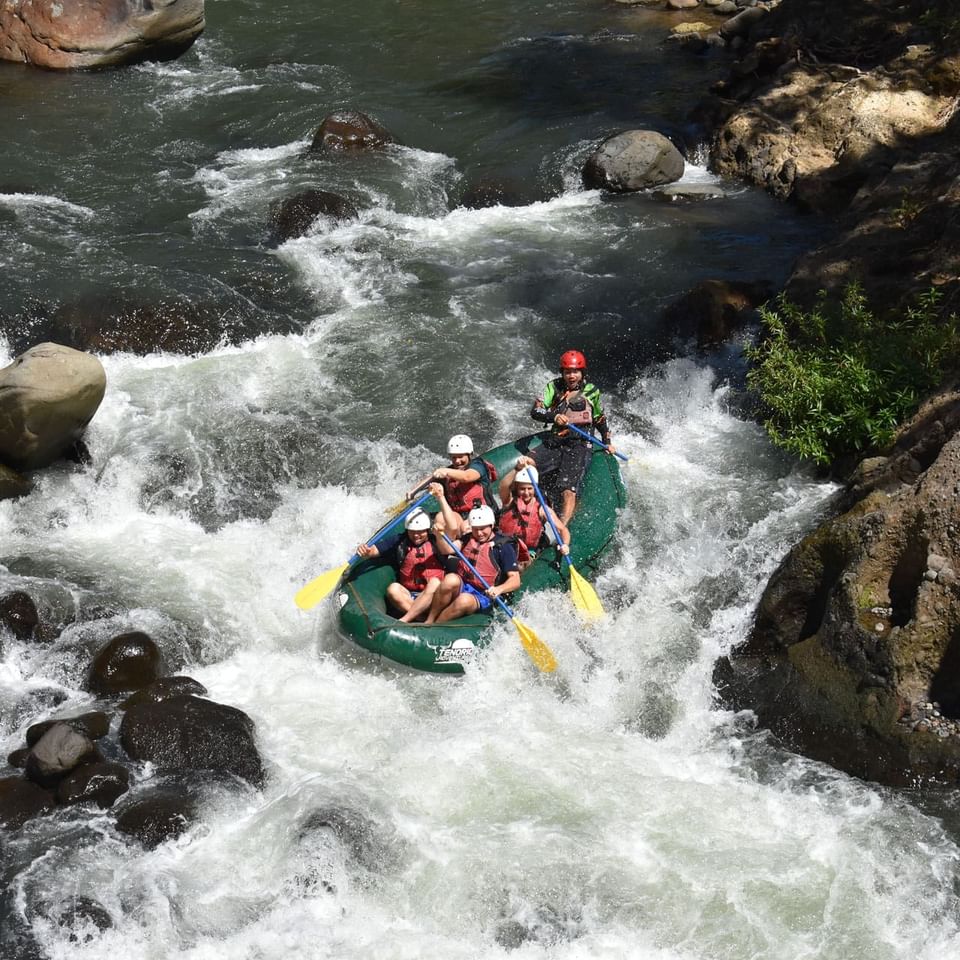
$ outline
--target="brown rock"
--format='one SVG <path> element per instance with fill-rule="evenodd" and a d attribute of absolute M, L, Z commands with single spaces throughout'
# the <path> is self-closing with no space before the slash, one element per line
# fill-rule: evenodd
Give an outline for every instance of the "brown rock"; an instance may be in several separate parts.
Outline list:
<path fill-rule="evenodd" d="M 144 633 L 135 631 L 112 638 L 100 651 L 92 663 L 88 684 L 91 691 L 101 695 L 111 695 L 140 689 L 156 680 L 166 669 L 161 653 L 152 639 Z"/>
<path fill-rule="evenodd" d="M 123 810 L 118 813 L 116 825 L 119 831 L 135 838 L 150 850 L 166 840 L 180 836 L 196 818 L 196 804 L 184 787 L 165 787 L 156 789 L 124 805 Z"/>
<path fill-rule="evenodd" d="M 172 676 L 161 678 L 140 689 L 124 700 L 120 705 L 121 710 L 127 710 L 136 705 L 146 703 L 158 703 L 179 696 L 203 696 L 207 693 L 207 689 L 197 681 L 185 676 Z"/>
<path fill-rule="evenodd" d="M 671 332 L 683 338 L 696 336 L 699 348 L 711 347 L 724 342 L 747 321 L 756 307 L 765 302 L 771 297 L 772 291 L 765 283 L 717 280 L 705 280 L 666 308 L 663 319 Z"/>
<path fill-rule="evenodd" d="M 348 200 L 336 194 L 321 190 L 311 189 L 283 199 L 271 206 L 271 228 L 272 242 L 278 244 L 304 235 L 318 218 L 322 216 L 339 221 L 358 218 L 357 208 Z"/>
<path fill-rule="evenodd" d="M 179 56 L 189 48 L 204 28 L 204 7 L 203 0 L 67 0 L 45 3 L 28 0 L 6 0 L 0 7 L 0 58 L 55 69 L 90 68 L 135 63 L 147 60 L 168 60 Z"/>
<path fill-rule="evenodd" d="M 253 738 L 253 723 L 245 713 L 229 706 L 190 696 L 180 696 L 158 703 L 145 703 L 131 707 L 125 714 L 120 731 L 121 742 L 128 755 L 135 760 L 146 760 L 165 770 L 205 770 L 232 774 L 258 786 L 264 781 L 262 763 Z"/>
<path fill-rule="evenodd" d="M 310 149 L 353 151 L 378 149 L 395 141 L 393 136 L 377 121 L 360 111 L 345 110 L 332 113 L 323 120 L 315 135 Z"/>
<path fill-rule="evenodd" d="M 23 591 L 15 591 L 0 597 L 0 622 L 10 630 L 18 640 L 23 641 L 31 638 L 39 623 L 39 616 L 35 605 L 31 597 Z"/>
<path fill-rule="evenodd" d="M 19 828 L 28 820 L 53 808 L 55 804 L 52 792 L 18 776 L 16 777 L 0 778 L 0 825 L 11 830 Z"/>
<path fill-rule="evenodd" d="M 129 789 L 129 773 L 125 767 L 118 763 L 104 762 L 86 764 L 66 775 L 57 786 L 56 796 L 60 803 L 66 805 L 88 802 L 95 803 L 103 810 L 112 806 L 116 799 Z"/>
<path fill-rule="evenodd" d="M 31 480 L 27 477 L 0 463 L 0 500 L 15 499 L 28 494 L 32 489 L 33 485 Z"/>

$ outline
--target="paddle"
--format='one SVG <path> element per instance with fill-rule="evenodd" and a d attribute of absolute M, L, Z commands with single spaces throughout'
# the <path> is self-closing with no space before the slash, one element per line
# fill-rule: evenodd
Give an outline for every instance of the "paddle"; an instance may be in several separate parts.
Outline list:
<path fill-rule="evenodd" d="M 620 459 L 625 462 L 629 462 L 630 458 L 616 451 L 610 451 L 608 446 L 604 444 L 598 439 L 591 434 L 570 423 L 565 425 L 565 429 L 570 429 L 603 449 L 607 452 L 612 452 Z"/>
<path fill-rule="evenodd" d="M 326 571 L 302 587 L 295 595 L 294 599 L 297 606 L 304 610 L 310 610 L 334 590 L 342 577 L 352 565 L 360 559 L 356 552 L 346 563 L 339 567 Z M 384 538 L 389 531 L 394 528 L 402 516 L 384 525 L 367 543 L 373 545 Z M 409 504 L 403 514 L 405 516 L 418 508 L 432 496 L 428 493 L 423 496 L 413 503 Z"/>
<path fill-rule="evenodd" d="M 386 508 L 384 512 L 390 516 L 395 516 L 403 511 L 408 505 L 410 501 L 405 499 L 390 507 Z M 412 496 L 429 485 L 434 482 L 432 476 L 410 492 Z"/>
<path fill-rule="evenodd" d="M 556 660 L 549 648 L 530 628 L 521 622 L 503 600 L 498 596 L 493 598 L 510 618 L 527 653 L 535 665 L 543 672 L 553 672 L 557 666 Z M 442 532 L 441 536 L 487 591 L 491 588 L 481 576 L 476 569 L 446 534 Z"/>
<path fill-rule="evenodd" d="M 603 617 L 605 613 L 600 600 L 591 584 L 582 577 L 574 566 L 569 556 L 561 553 L 569 570 L 571 595 L 575 606 L 587 619 L 598 619 Z M 532 483 L 533 489 L 556 540 L 558 548 L 562 541 L 542 492 L 537 483 Z"/>

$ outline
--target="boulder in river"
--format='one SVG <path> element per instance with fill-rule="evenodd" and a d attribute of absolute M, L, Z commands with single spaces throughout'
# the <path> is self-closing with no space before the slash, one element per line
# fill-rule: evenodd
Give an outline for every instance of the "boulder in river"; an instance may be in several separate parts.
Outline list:
<path fill-rule="evenodd" d="M 31 0 L 6 0 L 0 7 L 0 59 L 30 64 L 49 69 L 93 68 L 136 63 L 148 60 L 168 60 L 178 57 L 190 47 L 204 29 L 204 0 L 57 0 L 48 4 Z"/>
<path fill-rule="evenodd" d="M 31 597 L 26 592 L 17 590 L 6 594 L 0 597 L 0 623 L 7 627 L 19 641 L 24 641 L 30 639 L 39 624 L 39 615 L 35 604 Z"/>
<path fill-rule="evenodd" d="M 177 696 L 159 703 L 144 703 L 133 706 L 125 713 L 120 730 L 121 742 L 128 755 L 134 760 L 146 760 L 165 770 L 204 770 L 232 774 L 260 787 L 264 777 L 261 759 L 253 738 L 253 722 L 244 712 L 230 706 L 191 696 Z"/>
<path fill-rule="evenodd" d="M 28 820 L 53 808 L 55 804 L 53 793 L 30 781 L 18 776 L 0 778 L 0 826 L 9 829 L 18 829 Z"/>
<path fill-rule="evenodd" d="M 56 794 L 58 802 L 65 805 L 84 803 L 96 803 L 102 810 L 111 807 L 116 799 L 128 790 L 130 777 L 128 770 L 117 762 L 103 761 L 83 765 L 67 774 L 58 784 Z"/>
<path fill-rule="evenodd" d="M 279 244 L 304 235 L 318 218 L 322 216 L 339 221 L 357 218 L 358 212 L 355 206 L 347 199 L 331 192 L 314 189 L 310 189 L 278 201 L 271 206 L 271 237 L 273 243 Z"/>
<path fill-rule="evenodd" d="M 180 836 L 196 819 L 197 812 L 196 803 L 184 785 L 165 785 L 153 789 L 124 804 L 123 809 L 118 812 L 116 826 L 121 833 L 134 837 L 149 850 L 168 840 Z"/>
<path fill-rule="evenodd" d="M 587 160 L 583 172 L 583 184 L 590 189 L 605 189 L 617 192 L 630 192 L 680 180 L 684 171 L 684 159 L 678 149 L 663 134 L 647 130 L 630 130 L 612 136 L 603 141 Z"/>
<path fill-rule="evenodd" d="M 51 719 L 31 725 L 26 732 L 26 742 L 28 747 L 33 747 L 56 723 L 63 723 L 93 740 L 103 738 L 109 731 L 110 719 L 108 715 L 100 711 L 91 711 L 80 715 Z"/>
<path fill-rule="evenodd" d="M 378 149 L 395 141 L 394 137 L 377 121 L 366 114 L 356 110 L 341 110 L 328 115 L 322 122 L 315 134 L 310 150 L 323 150 L 356 151 Z"/>
<path fill-rule="evenodd" d="M 753 315 L 753 310 L 772 296 L 772 289 L 763 282 L 750 282 L 712 279 L 702 281 L 664 310 L 663 319 L 670 333 L 681 338 L 696 337 L 699 348 L 708 348 L 723 343 Z"/>
<path fill-rule="evenodd" d="M 25 770 L 28 778 L 42 787 L 54 788 L 66 774 L 82 765 L 99 759 L 99 755 L 92 741 L 86 736 L 65 723 L 56 723 L 34 745 L 27 756 Z"/>
<path fill-rule="evenodd" d="M 114 637 L 99 651 L 92 664 L 88 682 L 89 689 L 98 694 L 107 696 L 137 690 L 155 681 L 165 672 L 165 664 L 160 650 L 148 635 L 139 631 L 134 631 Z"/>
<path fill-rule="evenodd" d="M 92 355 L 53 343 L 43 343 L 26 351 L 0 372 L 0 459 L 17 470 L 29 470 L 47 466 L 70 450 L 99 407 L 106 389 L 106 378 L 102 363 Z"/>
<path fill-rule="evenodd" d="M 160 678 L 133 693 L 120 704 L 120 709 L 125 710 L 142 703 L 158 703 L 179 696 L 204 696 L 208 690 L 199 682 L 187 676 L 171 676 Z"/>

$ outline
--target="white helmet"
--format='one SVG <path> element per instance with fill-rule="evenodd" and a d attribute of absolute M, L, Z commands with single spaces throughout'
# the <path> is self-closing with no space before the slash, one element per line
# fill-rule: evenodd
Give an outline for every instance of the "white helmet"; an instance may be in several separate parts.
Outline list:
<path fill-rule="evenodd" d="M 539 475 L 535 466 L 527 466 L 515 473 L 514 483 L 527 484 L 539 484 Z"/>
<path fill-rule="evenodd" d="M 421 509 L 417 509 L 408 515 L 404 522 L 404 527 L 406 531 L 424 531 L 429 529 L 432 522 L 429 515 Z"/>
<path fill-rule="evenodd" d="M 471 438 L 468 435 L 453 435 L 448 441 L 447 450 L 448 455 L 463 454 L 473 454 L 474 450 Z"/>
<path fill-rule="evenodd" d="M 489 506 L 483 505 L 472 509 L 468 515 L 468 522 L 471 528 L 476 527 L 493 526 L 495 522 L 495 516 L 493 511 Z"/>

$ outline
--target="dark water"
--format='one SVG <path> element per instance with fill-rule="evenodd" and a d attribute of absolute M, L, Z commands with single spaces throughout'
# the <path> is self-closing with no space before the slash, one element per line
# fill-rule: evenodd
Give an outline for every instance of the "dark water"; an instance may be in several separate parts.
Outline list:
<path fill-rule="evenodd" d="M 822 226 L 734 183 L 722 198 L 690 204 L 583 192 L 578 170 L 597 139 L 626 127 L 653 127 L 688 145 L 697 139 L 685 118 L 704 89 L 727 69 L 724 54 L 694 57 L 661 43 L 673 17 L 592 0 L 317 4 L 208 2 L 206 35 L 174 63 L 80 75 L 0 66 L 0 307 L 10 355 L 40 337 L 139 340 L 139 349 L 101 352 L 109 391 L 88 432 L 92 464 L 46 470 L 30 497 L 0 503 L 0 590 L 27 589 L 60 635 L 45 647 L 1 638 L 0 733 L 5 754 L 19 746 L 30 722 L 91 709 L 84 678 L 90 658 L 108 637 L 133 628 L 150 633 L 176 667 L 252 717 L 269 775 L 263 792 L 219 785 L 206 792 L 201 818 L 181 839 L 145 853 L 116 833 L 110 812 L 71 807 L 0 840 L 0 948 L 79 960 L 130 958 L 545 958 L 937 960 L 957 952 L 956 846 L 940 822 L 899 797 L 782 752 L 716 704 L 710 678 L 715 657 L 744 638 L 758 594 L 785 550 L 815 523 L 833 491 L 784 459 L 736 409 L 739 345 L 699 356 L 660 325 L 662 306 L 707 276 L 780 283 Z M 561 595 L 525 599 L 522 615 L 559 657 L 557 683 L 534 676 L 509 626 L 501 627 L 478 669 L 456 684 L 369 664 L 338 645 L 332 609 L 307 617 L 291 601 L 299 585 L 345 560 L 412 480 L 437 463 L 450 433 L 469 431 L 480 449 L 530 430 L 529 401 L 570 345 L 586 350 L 623 450 L 629 503 L 597 589 L 609 613 L 601 628 L 581 628 Z M 307 237 L 270 247 L 270 204 L 309 186 L 339 192 L 361 209 L 356 222 L 319 222 Z M 324 115 L 347 106 L 374 114 L 401 144 L 366 158 L 310 154 L 306 148 Z M 54 921 L 75 894 L 94 897 L 111 918 L 106 932 Z M 457 198 L 486 177 L 505 185 L 517 205 L 460 210 Z M 346 838 L 305 826 L 332 809 L 352 828 Z M 685 181 L 716 183 L 692 149 Z M 155 770 L 136 770 L 134 796 L 156 784 Z"/>

